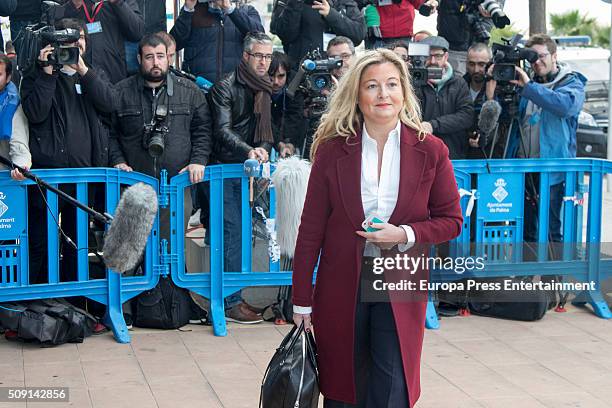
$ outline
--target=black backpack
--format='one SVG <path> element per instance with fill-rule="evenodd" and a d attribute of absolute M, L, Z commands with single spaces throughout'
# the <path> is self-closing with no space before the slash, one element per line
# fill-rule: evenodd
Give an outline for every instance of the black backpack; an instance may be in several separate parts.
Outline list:
<path fill-rule="evenodd" d="M 5 335 L 6 339 L 27 342 L 38 342 L 44 347 L 49 347 L 67 343 L 82 343 L 85 337 L 90 336 L 96 323 L 96 319 L 86 311 L 78 308 L 62 299 L 45 299 L 32 301 L 15 303 L 7 303 L 0 305 L 0 327 L 6 330 Z"/>
<path fill-rule="evenodd" d="M 135 310 L 133 324 L 135 327 L 165 329 L 177 329 L 189 323 L 192 300 L 188 290 L 176 286 L 169 277 L 161 277 L 157 286 L 154 288 L 145 292 L 138 296 L 134 306 Z"/>

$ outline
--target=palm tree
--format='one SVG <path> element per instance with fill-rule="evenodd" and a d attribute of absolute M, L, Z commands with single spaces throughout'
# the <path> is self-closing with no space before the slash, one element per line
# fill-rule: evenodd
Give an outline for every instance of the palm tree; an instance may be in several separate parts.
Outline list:
<path fill-rule="evenodd" d="M 591 37 L 594 45 L 605 47 L 609 47 L 609 40 L 610 26 L 601 26 L 597 23 L 595 18 L 592 18 L 587 15 L 582 15 L 578 9 L 564 13 L 550 15 L 550 22 L 553 29 L 553 34 L 561 36 L 578 35 L 587 35 Z"/>

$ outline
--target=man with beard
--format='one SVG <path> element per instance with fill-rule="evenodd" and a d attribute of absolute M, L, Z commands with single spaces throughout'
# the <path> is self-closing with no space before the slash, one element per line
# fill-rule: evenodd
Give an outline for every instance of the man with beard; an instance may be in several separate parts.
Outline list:
<path fill-rule="evenodd" d="M 420 101 L 423 121 L 423 125 L 427 131 L 442 139 L 449 149 L 450 159 L 465 159 L 468 149 L 467 131 L 472 126 L 473 118 L 473 109 L 467 84 L 461 77 L 455 75 L 452 67 L 448 61 L 448 55 L 449 43 L 444 38 L 437 36 L 431 36 L 419 42 L 430 46 L 430 55 L 426 62 L 427 67 L 441 68 L 443 72 L 442 78 L 437 80 L 429 80 L 427 84 L 415 88 L 415 92 Z"/>
<path fill-rule="evenodd" d="M 483 158 L 482 152 L 478 147 L 479 139 L 480 135 L 476 132 L 478 118 L 483 104 L 486 100 L 485 77 L 487 66 L 490 62 L 492 58 L 492 51 L 485 43 L 476 43 L 469 47 L 467 52 L 466 73 L 463 78 L 468 85 L 471 99 L 473 103 L 474 111 L 474 119 L 473 126 L 468 135 L 470 148 L 468 154 L 468 158 Z"/>
<path fill-rule="evenodd" d="M 242 58 L 238 68 L 233 72 L 225 76 L 213 86 L 210 93 L 213 113 L 215 118 L 214 125 L 215 148 L 214 156 L 217 163 L 241 163 L 250 158 L 264 162 L 268 160 L 268 153 L 274 141 L 271 112 L 273 86 L 268 72 L 273 56 L 272 40 L 264 33 L 252 33 L 244 39 Z M 229 179 L 224 182 L 224 246 L 225 272 L 238 272 L 242 270 L 241 263 L 241 179 Z M 246 324 L 260 323 L 263 319 L 257 314 L 257 310 L 243 301 L 240 291 L 226 297 L 226 320 Z"/>
<path fill-rule="evenodd" d="M 108 161 L 108 130 L 102 123 L 100 117 L 102 113 L 110 114 L 114 106 L 110 86 L 101 73 L 88 66 L 83 59 L 87 49 L 87 33 L 85 23 L 74 19 L 62 19 L 56 24 L 56 29 L 74 29 L 80 31 L 80 38 L 76 43 L 67 45 L 78 46 L 80 55 L 78 63 L 60 68 L 49 63 L 48 59 L 54 48 L 50 44 L 40 51 L 36 70 L 23 77 L 21 84 L 22 108 L 29 122 L 29 147 L 31 152 L 33 168 L 72 168 L 105 167 Z M 47 221 L 47 206 L 41 193 L 35 185 L 29 189 L 29 219 L 37 221 L 28 223 L 29 235 L 30 283 L 44 283 L 47 275 Z M 76 280 L 77 250 L 66 241 L 63 246 L 60 276 L 62 281 Z M 76 242 L 76 209 L 60 199 L 59 208 L 62 229 L 67 236 Z M 76 193 L 75 185 L 67 184 L 60 186 L 62 190 L 71 195 Z"/>
<path fill-rule="evenodd" d="M 128 172 L 133 170 L 159 178 L 162 169 L 167 170 L 169 178 L 184 172 L 188 172 L 191 183 L 197 183 L 202 180 L 211 149 L 211 118 L 209 108 L 203 93 L 192 82 L 169 73 L 169 63 L 167 55 L 167 47 L 163 39 L 155 34 L 149 34 L 140 41 L 138 48 L 139 73 L 124 80 L 115 85 L 116 110 L 113 116 L 113 128 L 110 141 L 110 162 L 112 166 Z M 168 239 L 169 225 L 169 211 L 160 211 L 160 236 Z M 184 216 L 189 217 L 191 208 L 190 195 L 186 194 L 185 206 L 187 210 Z M 165 127 L 167 131 L 158 131 Z"/>

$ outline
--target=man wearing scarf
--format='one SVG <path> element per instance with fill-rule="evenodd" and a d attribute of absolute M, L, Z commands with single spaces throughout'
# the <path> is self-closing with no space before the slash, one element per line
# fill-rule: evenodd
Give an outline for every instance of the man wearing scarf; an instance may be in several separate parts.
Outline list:
<path fill-rule="evenodd" d="M 453 68 L 448 61 L 449 42 L 445 39 L 437 36 L 431 36 L 419 42 L 430 46 L 430 55 L 426 63 L 427 67 L 441 68 L 443 73 L 441 79 L 428 81 L 428 83 L 420 87 L 416 87 L 415 91 L 421 103 L 423 123 L 427 130 L 443 140 L 449 149 L 450 159 L 465 159 L 467 154 L 469 145 L 468 136 L 468 130 L 472 126 L 474 111 L 472 101 L 467 83 L 459 76 L 454 74 Z"/>
<path fill-rule="evenodd" d="M 27 121 L 21 108 L 19 94 L 16 86 L 12 81 L 12 62 L 6 55 L 0 54 L 0 155 L 11 160 L 14 164 L 29 169 L 31 166 L 31 157 L 28 145 L 28 141 L 29 135 Z M 16 170 L 11 170 L 11 176 L 17 180 L 22 180 L 25 178 Z M 0 164 L 0 170 L 4 170 L 4 166 Z"/>
<path fill-rule="evenodd" d="M 268 74 L 273 48 L 271 39 L 263 33 L 254 33 L 247 36 L 244 41 L 242 58 L 237 69 L 224 77 L 214 85 L 211 91 L 212 108 L 215 119 L 213 128 L 214 140 L 213 157 L 217 163 L 241 163 L 250 158 L 263 162 L 268 160 L 268 152 L 274 142 L 272 130 L 271 109 L 272 83 Z M 224 182 L 224 244 L 225 270 L 229 272 L 241 272 L 241 184 L 239 179 Z M 257 323 L 262 321 L 256 310 L 244 302 L 239 292 L 226 298 L 227 320 L 248 324 Z"/>

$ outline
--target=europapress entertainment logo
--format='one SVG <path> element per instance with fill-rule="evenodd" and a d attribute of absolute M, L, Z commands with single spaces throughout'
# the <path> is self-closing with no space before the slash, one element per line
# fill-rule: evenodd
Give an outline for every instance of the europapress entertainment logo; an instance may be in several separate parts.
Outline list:
<path fill-rule="evenodd" d="M 9 208 L 4 202 L 5 199 L 6 201 L 6 197 L 4 193 L 2 192 L 0 192 L 0 217 L 2 217 L 6 212 Z"/>

